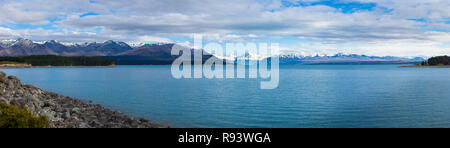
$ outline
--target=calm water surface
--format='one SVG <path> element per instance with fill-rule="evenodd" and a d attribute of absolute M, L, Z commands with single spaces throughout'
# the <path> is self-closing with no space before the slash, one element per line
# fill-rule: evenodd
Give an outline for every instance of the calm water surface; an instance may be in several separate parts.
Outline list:
<path fill-rule="evenodd" d="M 450 127 L 450 69 L 400 68 L 396 65 L 300 65 L 298 66 L 282 66 L 280 70 L 280 84 L 278 89 L 272 90 L 259 90 L 260 81 L 251 79 L 184 79 L 178 80 L 171 77 L 170 66 L 121 66 L 113 68 L 43 68 L 1 69 L 9 75 L 16 75 L 25 82 L 50 91 L 73 97 L 92 101 L 137 117 L 144 117 L 156 122 L 169 124 L 174 127 L 277 127 L 281 128 L 312 127 Z"/>

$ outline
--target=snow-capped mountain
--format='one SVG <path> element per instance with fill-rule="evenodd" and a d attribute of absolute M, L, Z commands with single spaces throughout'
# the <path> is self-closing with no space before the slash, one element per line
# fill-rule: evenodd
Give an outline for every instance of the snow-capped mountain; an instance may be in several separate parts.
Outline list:
<path fill-rule="evenodd" d="M 2 48 L 0 51 L 0 55 L 3 56 L 15 56 L 34 55 L 51 55 L 58 54 L 49 48 L 44 45 L 35 43 L 33 41 L 25 39 L 20 38 L 14 41 L 9 40 L 3 41 L 0 43 Z"/>
<path fill-rule="evenodd" d="M 17 43 L 17 40 L 0 40 L 0 49 L 6 48 L 10 47 L 16 43 Z"/>
<path fill-rule="evenodd" d="M 108 41 L 101 43 L 96 43 L 98 42 L 80 44 L 68 43 L 64 43 L 53 40 L 48 41 L 44 42 L 34 42 L 30 40 L 20 38 L 16 40 L 4 40 L 0 41 L 0 56 L 18 56 L 41 55 L 49 55 L 74 56 L 111 56 L 119 54 L 134 49 L 127 44 L 123 42 Z"/>
<path fill-rule="evenodd" d="M 399 57 L 388 56 L 384 57 L 376 56 L 372 56 L 353 54 L 346 54 L 338 53 L 338 54 L 331 56 L 323 55 L 325 56 L 318 56 L 320 55 L 312 56 L 290 55 L 281 55 L 280 58 L 280 63 L 283 64 L 367 64 L 388 63 L 414 63 L 422 61 L 426 60 L 425 59 L 420 57 L 409 58 Z"/>

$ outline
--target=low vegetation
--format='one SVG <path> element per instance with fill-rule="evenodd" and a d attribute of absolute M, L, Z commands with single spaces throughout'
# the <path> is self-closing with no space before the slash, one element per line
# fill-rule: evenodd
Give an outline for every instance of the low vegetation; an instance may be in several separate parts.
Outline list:
<path fill-rule="evenodd" d="M 16 106 L 5 104 L 7 103 L 0 102 L 0 128 L 45 128 L 49 127 L 49 122 L 47 118 L 48 117 L 39 117 L 35 116 L 32 114 L 26 109 L 22 109 Z"/>
<path fill-rule="evenodd" d="M 85 57 L 83 56 L 69 57 L 50 55 L 34 55 L 36 56 L 32 56 L 10 57 L 0 57 L 0 64 L 3 63 L 9 64 L 12 63 L 23 63 L 30 64 L 33 66 L 107 66 L 114 65 L 114 60 L 107 59 L 99 57 Z"/>

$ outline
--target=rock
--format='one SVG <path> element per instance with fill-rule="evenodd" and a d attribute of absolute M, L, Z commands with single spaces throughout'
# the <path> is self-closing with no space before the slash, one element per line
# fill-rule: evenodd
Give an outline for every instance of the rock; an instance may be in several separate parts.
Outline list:
<path fill-rule="evenodd" d="M 72 114 L 80 114 L 80 108 L 75 107 L 75 108 L 72 109 Z"/>
<path fill-rule="evenodd" d="M 150 121 L 146 119 L 140 118 L 139 121 L 145 123 L 150 123 Z"/>
<path fill-rule="evenodd" d="M 15 98 L 11 100 L 10 103 L 11 105 L 15 105 L 21 107 L 23 107 L 24 104 L 22 103 L 24 102 L 23 99 L 24 98 Z"/>
<path fill-rule="evenodd" d="M 48 100 L 44 102 L 44 106 L 47 107 L 56 108 L 56 103 L 50 100 Z"/>
<path fill-rule="evenodd" d="M 159 124 L 155 123 L 150 124 L 153 126 L 150 128 L 170 128 L 170 126 L 168 125 Z"/>
<path fill-rule="evenodd" d="M 21 81 L 17 78 L 18 77 L 13 76 L 8 76 L 7 78 L 11 80 Z"/>
<path fill-rule="evenodd" d="M 58 114 L 54 111 L 50 109 L 52 108 L 46 107 L 44 108 L 43 108 L 40 114 L 40 116 L 46 116 L 48 117 L 50 121 L 57 121 L 56 114 Z"/>
<path fill-rule="evenodd" d="M 113 112 L 115 115 L 122 115 L 123 113 L 119 111 L 117 111 L 117 110 Z"/>
<path fill-rule="evenodd" d="M 9 89 L 13 89 L 15 86 L 13 82 L 14 81 L 7 81 L 7 83 L 6 83 Z"/>
<path fill-rule="evenodd" d="M 63 119 L 70 119 L 71 117 L 71 116 L 70 112 L 65 112 L 62 116 Z"/>
<path fill-rule="evenodd" d="M 57 112 L 64 112 L 64 109 L 59 105 L 55 105 L 54 110 Z"/>
<path fill-rule="evenodd" d="M 90 126 L 86 123 L 80 123 L 78 126 L 78 128 L 90 128 Z"/>
<path fill-rule="evenodd" d="M 0 72 L 0 78 L 2 78 L 2 79 L 6 77 L 6 73 L 5 73 L 1 71 Z"/>
<path fill-rule="evenodd" d="M 9 100 L 5 99 L 7 98 L 1 97 L 0 98 L 0 102 L 7 103 L 5 104 L 10 104 Z"/>
<path fill-rule="evenodd" d="M 10 104 L 18 106 L 23 108 L 26 107 L 28 109 L 35 111 L 36 109 L 40 109 L 44 104 L 44 103 L 35 97 L 29 96 L 25 98 L 16 98 L 10 101 Z"/>

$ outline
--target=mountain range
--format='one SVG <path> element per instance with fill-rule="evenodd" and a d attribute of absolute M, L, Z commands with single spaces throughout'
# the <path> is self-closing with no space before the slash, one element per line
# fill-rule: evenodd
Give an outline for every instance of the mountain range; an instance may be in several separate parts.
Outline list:
<path fill-rule="evenodd" d="M 93 42 L 94 43 L 74 44 L 64 44 L 53 40 L 42 43 L 44 44 L 36 43 L 27 39 L 21 39 L 14 40 L 8 40 L 0 41 L 0 56 L 18 56 L 41 55 L 49 55 L 72 56 L 113 56 L 121 54 L 134 49 L 124 42 L 107 41 L 103 43 L 99 43 Z"/>
<path fill-rule="evenodd" d="M 124 42 L 112 41 L 106 41 L 102 43 L 92 42 L 94 43 L 72 44 L 63 43 L 53 40 L 39 43 L 26 39 L 20 38 L 16 40 L 0 40 L 0 56 L 19 56 L 42 55 L 76 56 L 96 56 L 108 58 L 115 60 L 117 65 L 163 65 L 170 64 L 179 56 L 171 56 L 171 49 L 176 44 L 144 44 L 137 47 L 133 47 Z M 381 64 L 404 63 L 416 63 L 425 60 L 424 58 L 406 58 L 387 56 L 389 57 L 382 57 L 351 54 L 338 54 L 331 56 L 302 56 L 289 54 L 283 55 L 280 55 L 280 64 Z M 245 58 L 252 59 L 253 55 L 257 59 L 261 58 L 256 55 L 248 53 Z M 211 57 L 217 57 L 213 56 L 203 56 L 205 60 Z"/>
<path fill-rule="evenodd" d="M 331 56 L 323 55 L 325 56 L 318 56 L 320 55 L 312 56 L 304 56 L 288 55 L 284 55 L 280 56 L 280 64 L 290 65 L 293 64 L 402 64 L 417 63 L 425 60 L 424 58 L 420 57 L 409 58 L 389 56 L 382 57 L 380 56 L 372 56 L 352 54 L 342 54 L 341 53 Z"/>

